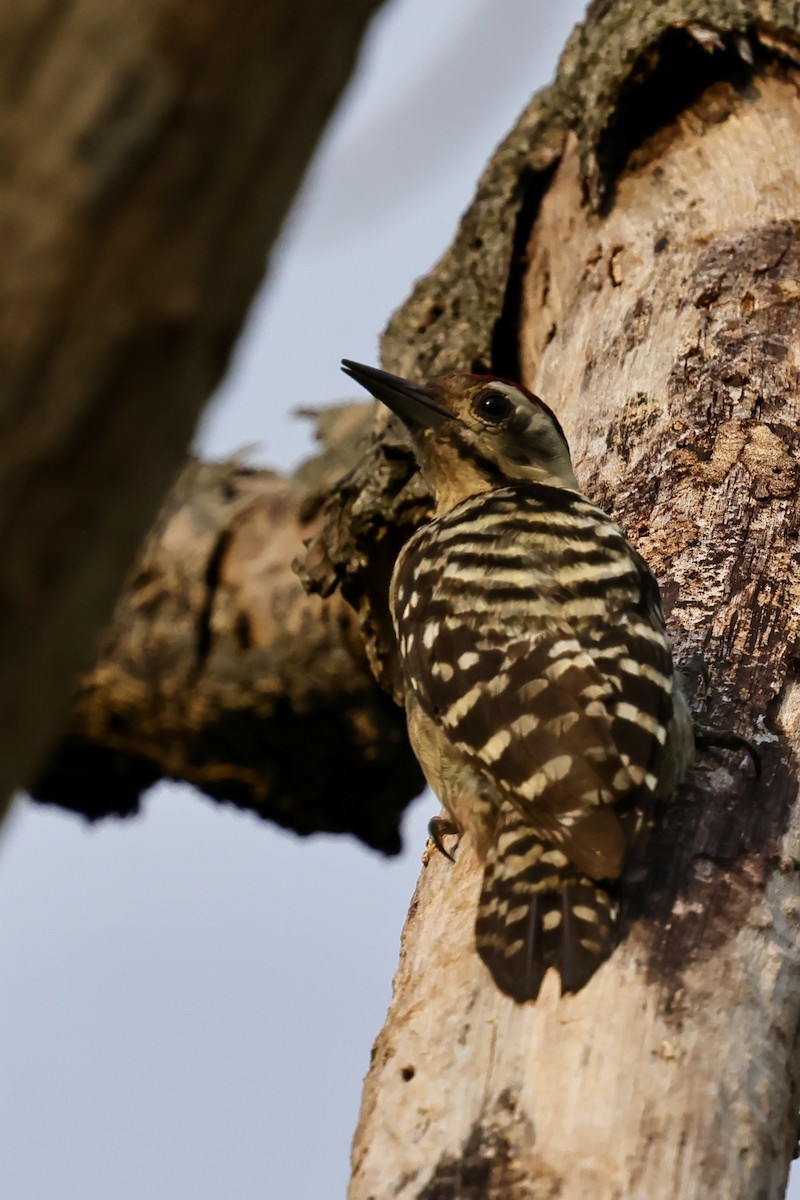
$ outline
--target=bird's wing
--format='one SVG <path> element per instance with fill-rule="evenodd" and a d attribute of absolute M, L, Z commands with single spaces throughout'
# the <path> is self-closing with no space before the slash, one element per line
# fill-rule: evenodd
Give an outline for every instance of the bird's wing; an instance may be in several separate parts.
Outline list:
<path fill-rule="evenodd" d="M 423 535 L 405 557 L 396 576 L 394 614 L 406 675 L 424 711 L 440 726 L 455 746 L 509 799 L 543 838 L 562 847 L 576 867 L 596 879 L 618 875 L 627 842 L 613 805 L 633 795 L 644 796 L 657 785 L 652 771 L 665 740 L 672 700 L 672 664 L 655 582 L 646 566 L 622 538 L 583 569 L 559 575 L 558 563 L 543 564 L 542 548 L 524 543 L 515 529 L 506 536 L 496 527 L 491 559 L 485 546 L 476 561 L 473 535 L 439 540 L 433 548 Z"/>

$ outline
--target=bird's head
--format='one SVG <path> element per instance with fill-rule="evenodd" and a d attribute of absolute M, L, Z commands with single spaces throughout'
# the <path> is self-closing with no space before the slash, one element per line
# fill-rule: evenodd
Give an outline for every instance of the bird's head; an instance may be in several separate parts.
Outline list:
<path fill-rule="evenodd" d="M 417 383 L 350 360 L 343 360 L 342 369 L 404 421 L 411 435 L 420 468 L 435 497 L 438 512 L 445 511 L 470 496 L 517 481 L 528 481 L 578 491 L 566 438 L 554 413 L 539 399 L 521 385 L 493 377 L 454 372 L 423 383 Z"/>

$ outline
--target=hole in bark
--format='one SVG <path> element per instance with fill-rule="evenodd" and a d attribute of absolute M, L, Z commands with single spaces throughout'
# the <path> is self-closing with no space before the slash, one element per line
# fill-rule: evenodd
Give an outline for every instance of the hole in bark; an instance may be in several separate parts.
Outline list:
<path fill-rule="evenodd" d="M 421 335 L 429 329 L 443 314 L 445 310 L 443 305 L 434 302 L 429 308 L 424 318 L 417 326 L 417 333 Z"/>
<path fill-rule="evenodd" d="M 251 620 L 247 613 L 240 611 L 237 615 L 234 623 L 233 632 L 235 638 L 239 646 L 243 650 L 247 650 L 253 647 L 254 643 Z"/>
<path fill-rule="evenodd" d="M 196 640 L 196 656 L 199 667 L 204 664 L 210 652 L 212 640 L 212 614 L 224 558 L 230 545 L 231 535 L 226 531 L 220 535 L 209 557 L 204 579 L 206 590 L 205 602 L 198 618 Z"/>
<path fill-rule="evenodd" d="M 405 1082 L 409 1082 L 414 1078 L 415 1074 L 415 1068 L 412 1066 L 406 1066 L 402 1068 L 401 1074 L 402 1078 Z"/>
<path fill-rule="evenodd" d="M 492 372 L 507 379 L 519 379 L 521 372 L 519 337 L 524 280 L 527 263 L 526 254 L 532 227 L 539 210 L 541 199 L 550 184 L 555 168 L 542 172 L 527 171 L 520 177 L 521 201 L 516 219 L 507 284 L 500 315 L 493 330 L 491 348 Z"/>
<path fill-rule="evenodd" d="M 704 92 L 714 84 L 725 81 L 738 91 L 747 86 L 753 76 L 753 67 L 743 59 L 733 40 L 721 38 L 719 46 L 704 46 L 685 29 L 670 29 L 638 59 L 621 89 L 616 107 L 597 148 L 597 161 L 606 195 L 602 209 L 607 210 L 613 199 L 614 184 L 634 151 L 653 135 L 668 128 L 679 114 L 695 104 Z M 717 115 L 710 114 L 708 119 L 724 119 L 728 111 L 719 104 Z"/>

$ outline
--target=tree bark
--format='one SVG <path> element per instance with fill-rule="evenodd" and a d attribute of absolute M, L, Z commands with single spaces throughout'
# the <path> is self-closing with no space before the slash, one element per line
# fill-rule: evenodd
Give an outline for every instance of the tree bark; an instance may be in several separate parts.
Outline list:
<path fill-rule="evenodd" d="M 0 731 L 0 801 L 28 779 L 61 719 L 77 671 L 88 663 L 99 624 L 106 619 L 134 554 L 181 463 L 198 414 L 219 378 L 249 301 L 263 273 L 263 264 L 317 138 L 347 77 L 374 0 L 332 6 L 319 0 L 248 0 L 233 6 L 220 0 L 10 0 L 0 16 L 3 274 L 0 327 Z"/>
<path fill-rule="evenodd" d="M 623 937 L 612 958 L 579 995 L 560 998 L 552 976 L 536 1005 L 518 1006 L 499 993 L 475 954 L 473 928 L 481 872 L 466 840 L 455 864 L 429 853 L 406 926 L 391 1010 L 374 1051 L 353 1151 L 351 1200 L 545 1197 L 774 1199 L 783 1196 L 798 1126 L 800 998 L 800 850 L 796 758 L 800 738 L 798 525 L 798 437 L 800 217 L 795 165 L 800 153 L 796 14 L 781 5 L 667 4 L 646 9 L 621 1 L 595 7 L 568 47 L 554 88 L 536 101 L 489 168 L 453 248 L 390 325 L 384 345 L 386 367 L 415 376 L 470 363 L 520 377 L 552 405 L 565 426 L 585 491 L 615 515 L 660 578 L 678 659 L 702 649 L 712 678 L 702 716 L 752 737 L 764 760 L 759 784 L 742 754 L 702 756 L 679 795 L 662 812 L 637 878 L 623 889 Z M 353 587 L 352 479 L 329 519 L 325 539 L 329 572 Z M 386 608 L 366 569 L 358 575 L 362 610 L 373 624 Z M 392 678 L 392 646 L 385 628 L 380 663 Z"/>
<path fill-rule="evenodd" d="M 291 478 L 230 463 L 188 465 L 173 490 L 139 556 L 104 637 L 97 663 L 81 680 L 66 733 L 31 787 L 34 798 L 72 809 L 92 818 L 137 813 L 142 793 L 160 778 L 188 781 L 214 799 L 231 802 L 298 832 L 347 832 L 388 854 L 400 849 L 399 823 L 406 804 L 422 788 L 422 777 L 406 739 L 403 713 L 373 681 L 354 611 L 338 592 L 326 600 L 306 593 L 291 565 L 319 527 L 321 503 L 368 435 L 374 421 L 371 404 L 325 410 L 318 425 L 324 450 Z"/>

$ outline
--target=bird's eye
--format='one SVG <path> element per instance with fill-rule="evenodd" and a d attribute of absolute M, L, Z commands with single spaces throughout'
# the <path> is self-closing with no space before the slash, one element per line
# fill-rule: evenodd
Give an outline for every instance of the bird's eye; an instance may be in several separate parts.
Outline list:
<path fill-rule="evenodd" d="M 500 391 L 490 389 L 480 392 L 473 402 L 473 410 L 476 416 L 485 421 L 496 424 L 501 422 L 513 412 L 514 407 L 509 397 Z"/>

